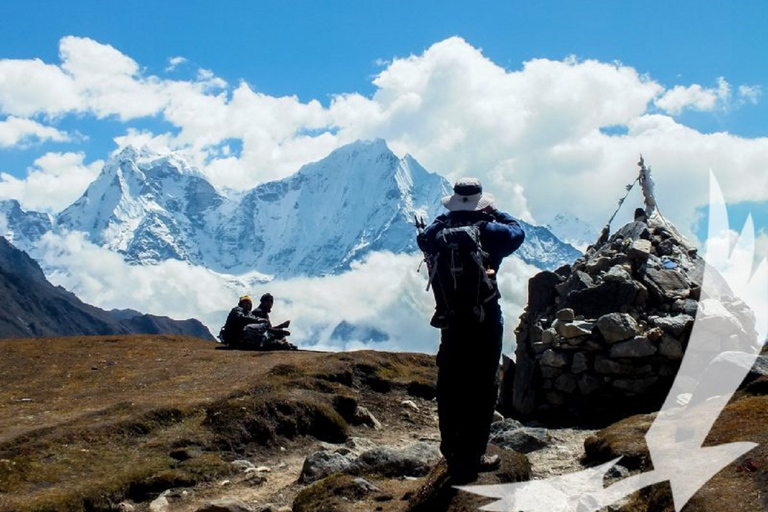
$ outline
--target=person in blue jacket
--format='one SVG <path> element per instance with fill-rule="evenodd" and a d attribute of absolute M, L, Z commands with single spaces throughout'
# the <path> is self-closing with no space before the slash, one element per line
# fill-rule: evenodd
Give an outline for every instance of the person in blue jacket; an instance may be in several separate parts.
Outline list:
<path fill-rule="evenodd" d="M 476 479 L 478 472 L 496 469 L 500 463 L 499 457 L 485 455 L 498 389 L 497 375 L 502 347 L 503 320 L 498 294 L 483 306 L 483 315 L 477 318 L 464 316 L 458 317 L 446 316 L 437 323 L 433 317 L 432 325 L 441 329 L 441 340 L 436 360 L 438 368 L 437 397 L 441 441 L 440 449 L 447 462 L 449 473 L 454 483 L 467 483 Z M 419 246 L 427 255 L 435 250 L 436 238 L 447 224 L 479 223 L 482 248 L 488 255 L 485 263 L 497 291 L 496 276 L 503 258 L 512 254 L 524 242 L 525 234 L 519 223 L 510 215 L 495 208 L 493 196 L 484 192 L 478 178 L 462 178 L 455 182 L 453 195 L 442 198 L 442 202 L 449 212 L 438 217 L 416 238 Z"/>

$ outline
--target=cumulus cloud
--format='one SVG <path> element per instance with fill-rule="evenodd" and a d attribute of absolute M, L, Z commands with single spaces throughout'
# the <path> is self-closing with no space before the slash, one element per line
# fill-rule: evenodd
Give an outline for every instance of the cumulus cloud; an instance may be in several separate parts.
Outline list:
<path fill-rule="evenodd" d="M 0 63 L 0 110 L 5 114 L 24 117 L 42 113 L 50 116 L 54 116 L 80 109 L 82 105 L 82 101 L 75 86 L 74 81 L 64 70 L 57 66 L 43 63 L 40 59 L 28 60 L 16 60 L 2 59 Z"/>
<path fill-rule="evenodd" d="M 654 101 L 656 106 L 672 115 L 678 115 L 685 109 L 705 112 L 718 111 L 727 111 L 731 109 L 740 107 L 747 103 L 756 104 L 760 95 L 760 87 L 741 84 L 734 95 L 732 86 L 722 77 L 718 77 L 716 87 L 708 88 L 695 84 L 688 86 L 676 85 Z"/>
<path fill-rule="evenodd" d="M 47 153 L 36 159 L 33 166 L 28 170 L 26 179 L 21 180 L 7 173 L 0 173 L 0 198 L 7 199 L 16 199 L 27 209 L 54 213 L 62 210 L 71 204 L 83 194 L 89 184 L 95 179 L 104 163 L 101 159 L 86 165 L 84 161 L 85 155 L 81 153 Z"/>
<path fill-rule="evenodd" d="M 687 87 L 678 85 L 667 91 L 655 102 L 658 107 L 674 115 L 676 115 L 686 108 L 701 111 L 710 111 L 725 104 L 731 96 L 731 87 L 723 77 L 719 77 L 717 88 L 705 88 L 698 84 L 695 84 Z"/>
<path fill-rule="evenodd" d="M 33 141 L 44 141 L 49 140 L 57 142 L 64 142 L 71 139 L 68 134 L 55 128 L 43 125 L 31 119 L 22 118 L 10 116 L 0 123 L 0 148 L 15 146 L 22 146 L 27 143 Z"/>
<path fill-rule="evenodd" d="M 434 308 L 433 293 L 426 291 L 426 271 L 418 272 L 420 255 L 373 253 L 343 274 L 319 278 L 301 278 L 264 282 L 264 276 L 256 276 L 252 279 L 219 274 L 175 260 L 145 267 L 128 265 L 116 254 L 89 243 L 80 232 L 62 235 L 47 234 L 34 252 L 49 270 L 49 280 L 70 290 L 84 301 L 105 309 L 133 309 L 179 319 L 197 318 L 204 322 L 215 336 L 239 296 L 246 293 L 256 297 L 268 291 L 277 299 L 272 315 L 275 324 L 290 318 L 291 339 L 302 347 L 320 350 L 353 350 L 367 348 L 435 353 L 439 343 L 439 332 L 428 325 Z M 504 297 L 503 308 L 507 324 L 504 340 L 505 350 L 509 353 L 514 345 L 514 327 L 527 299 L 527 279 L 538 270 L 515 258 L 507 258 L 500 270 L 500 288 Z M 342 336 L 334 332 L 342 321 L 357 328 L 352 334 Z M 387 338 L 369 336 L 373 331 Z"/>

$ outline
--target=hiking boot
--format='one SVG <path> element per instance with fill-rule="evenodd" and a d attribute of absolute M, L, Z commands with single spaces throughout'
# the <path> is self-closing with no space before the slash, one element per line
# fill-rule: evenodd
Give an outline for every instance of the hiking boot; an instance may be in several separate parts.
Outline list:
<path fill-rule="evenodd" d="M 501 464 L 501 458 L 496 454 L 490 455 L 484 454 L 486 455 L 481 456 L 479 466 L 479 471 L 484 472 L 492 471 L 498 469 Z"/>

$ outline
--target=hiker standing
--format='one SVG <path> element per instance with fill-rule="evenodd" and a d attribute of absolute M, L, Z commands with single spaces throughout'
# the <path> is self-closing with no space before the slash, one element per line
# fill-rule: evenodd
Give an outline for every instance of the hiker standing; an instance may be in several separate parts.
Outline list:
<path fill-rule="evenodd" d="M 497 373 L 502 346 L 503 323 L 496 277 L 502 258 L 512 254 L 522 243 L 525 236 L 519 224 L 512 216 L 496 209 L 492 195 L 483 193 L 480 180 L 476 178 L 461 178 L 454 184 L 453 195 L 441 199 L 448 212 L 439 216 L 417 236 L 417 241 L 426 258 L 436 302 L 435 313 L 430 323 L 441 330 L 441 341 L 436 360 L 438 368 L 437 397 L 441 442 L 440 449 L 447 462 L 451 477 L 455 483 L 465 483 L 475 480 L 479 471 L 495 469 L 500 463 L 499 457 L 485 455 L 498 390 Z"/>

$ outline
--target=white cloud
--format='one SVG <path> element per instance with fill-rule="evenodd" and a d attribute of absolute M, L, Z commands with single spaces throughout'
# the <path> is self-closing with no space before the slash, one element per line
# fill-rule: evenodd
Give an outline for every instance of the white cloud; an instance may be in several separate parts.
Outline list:
<path fill-rule="evenodd" d="M 188 62 L 186 58 L 179 56 L 175 56 L 177 57 L 172 57 L 168 59 L 168 65 L 165 69 L 166 73 L 174 70 L 178 67 Z"/>
<path fill-rule="evenodd" d="M 57 66 L 45 64 L 38 59 L 32 60 L 16 60 L 2 59 L 0 63 L 0 110 L 6 114 L 23 117 L 42 113 L 53 116 L 80 109 L 83 101 L 79 96 L 72 77 Z"/>
<path fill-rule="evenodd" d="M 7 199 L 17 199 L 25 209 L 40 211 L 57 212 L 68 206 L 81 196 L 89 184 L 95 179 L 104 163 L 103 161 L 96 161 L 88 165 L 84 164 L 84 153 L 48 153 L 35 160 L 33 167 L 28 170 L 26 179 L 20 180 L 9 174 L 5 173 L 0 174 L 0 198 Z"/>
<path fill-rule="evenodd" d="M 760 87 L 756 86 L 741 85 L 738 89 L 738 95 L 741 102 L 746 103 L 754 104 L 758 103 L 759 99 L 762 94 L 762 90 Z"/>
<path fill-rule="evenodd" d="M 20 146 L 32 140 L 41 141 L 49 140 L 59 142 L 68 141 L 70 138 L 66 133 L 52 127 L 43 125 L 30 119 L 9 116 L 8 118 L 0 122 L 0 148 L 15 146 Z"/>
<path fill-rule="evenodd" d="M 738 86 L 735 96 L 731 86 L 724 77 L 718 77 L 716 87 L 708 88 L 697 84 L 686 86 L 678 85 L 667 91 L 655 101 L 656 106 L 672 115 L 677 115 L 687 109 L 706 112 L 717 111 L 727 111 L 731 109 L 740 107 L 748 103 L 753 104 L 757 103 L 762 90 L 758 86 L 742 85 Z"/>
<path fill-rule="evenodd" d="M 56 269 L 48 277 L 55 284 L 71 290 L 84 301 L 104 309 L 129 308 L 178 319 L 197 318 L 204 322 L 215 336 L 239 296 L 245 293 L 257 297 L 268 291 L 276 297 L 276 304 L 271 315 L 275 323 L 290 319 L 291 339 L 302 347 L 320 350 L 349 350 L 367 348 L 435 353 L 439 343 L 439 332 L 428 325 L 434 306 L 432 293 L 425 290 L 426 278 L 424 271 L 417 273 L 420 256 L 375 252 L 343 274 L 321 278 L 300 278 L 248 285 L 234 276 L 222 275 L 178 261 L 168 261 L 156 266 L 143 267 L 127 265 L 118 255 L 89 243 L 79 232 L 62 236 L 47 234 L 36 251 L 48 269 Z M 514 327 L 527 299 L 527 280 L 537 270 L 516 258 L 508 258 L 502 265 L 499 284 L 504 298 L 503 307 L 507 325 L 504 338 L 505 350 L 510 351 L 514 343 Z M 364 339 L 338 339 L 332 337 L 333 330 L 341 321 L 386 333 L 390 338 L 382 343 Z"/>

